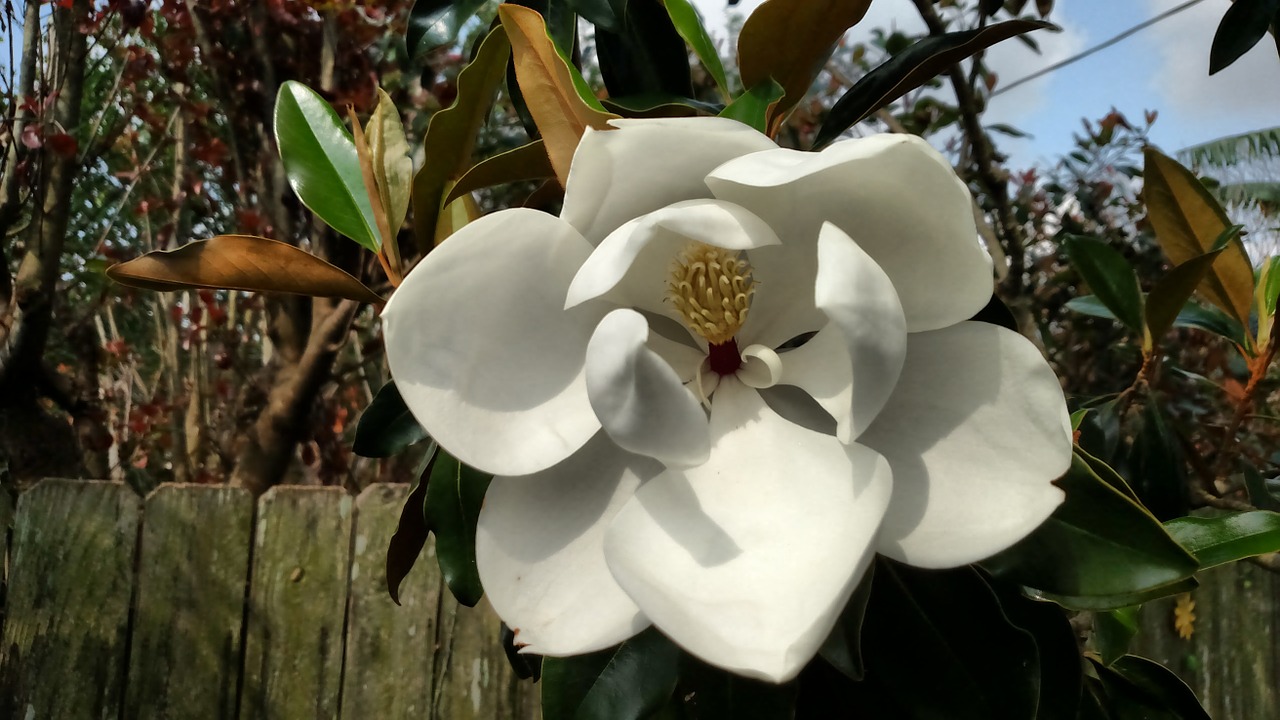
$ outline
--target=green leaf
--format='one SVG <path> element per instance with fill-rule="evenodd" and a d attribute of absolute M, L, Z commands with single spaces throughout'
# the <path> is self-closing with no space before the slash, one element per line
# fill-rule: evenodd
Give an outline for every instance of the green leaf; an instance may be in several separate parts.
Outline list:
<path fill-rule="evenodd" d="M 542 140 L 538 140 L 490 157 L 473 166 L 462 175 L 450 190 L 444 202 L 446 206 L 463 195 L 475 190 L 518 181 L 550 178 L 555 175 Z"/>
<path fill-rule="evenodd" d="M 873 584 L 875 566 L 871 565 L 866 572 L 830 634 L 820 649 L 821 656 L 834 667 L 851 679 L 860 681 L 864 678 L 865 670 L 861 648 L 861 637 L 862 627 Z"/>
<path fill-rule="evenodd" d="M 992 589 L 973 568 L 934 571 L 911 568 L 880 557 L 862 634 L 862 649 L 868 659 L 865 682 L 882 687 L 903 707 L 912 709 L 911 717 L 933 717 L 954 720 L 994 720 L 1032 717 L 1035 712 L 1040 677 L 1036 644 L 1030 634 L 1011 624 Z M 921 678 L 928 678 L 928 692 L 922 692 Z"/>
<path fill-rule="evenodd" d="M 999 583 L 992 583 L 1004 613 L 1015 626 L 1030 634 L 1036 643 L 1039 672 L 1039 690 L 1035 720 L 1076 720 L 1080 702 L 1083 677 L 1076 632 L 1063 609 L 1054 604 L 1032 600 Z"/>
<path fill-rule="evenodd" d="M 477 522 L 484 496 L 492 476 L 464 465 L 444 451 L 440 451 L 430 474 L 424 506 L 426 523 L 436 538 L 435 550 L 442 575 L 451 592 L 460 604 L 473 607 L 484 594 L 476 566 L 475 543 Z"/>
<path fill-rule="evenodd" d="M 609 650 L 565 658 L 544 658 L 542 669 L 542 713 L 545 720 L 640 720 L 650 717 L 667 703 L 676 688 L 680 650 L 653 627 Z"/>
<path fill-rule="evenodd" d="M 599 28 L 609 31 L 617 31 L 621 26 L 621 19 L 615 11 L 613 2 L 609 0 L 567 0 L 570 7 L 578 14 Z"/>
<path fill-rule="evenodd" d="M 624 117 L 691 117 L 701 115 L 715 115 L 723 111 L 724 106 L 705 102 L 685 97 L 679 97 L 663 94 L 646 94 L 632 96 L 607 98 L 600 101 L 605 108 Z"/>
<path fill-rule="evenodd" d="M 1093 639 L 1104 664 L 1109 666 L 1127 653 L 1131 641 L 1138 632 L 1138 617 L 1141 606 L 1132 606 L 1114 610 L 1094 613 L 1094 632 Z"/>
<path fill-rule="evenodd" d="M 406 43 L 411 59 L 420 60 L 431 51 L 455 41 L 461 28 L 485 4 L 485 0 L 416 0 L 409 14 L 406 36 Z"/>
<path fill-rule="evenodd" d="M 1277 306 L 1277 301 L 1280 296 L 1280 256 L 1272 256 L 1265 261 L 1259 271 L 1255 291 L 1254 306 L 1256 311 L 1258 328 L 1257 343 L 1258 347 L 1265 347 L 1271 340 L 1271 332 Z"/>
<path fill-rule="evenodd" d="M 1188 479 L 1181 441 L 1165 419 L 1161 406 L 1164 402 L 1160 393 L 1152 390 L 1142 409 L 1140 426 L 1132 431 L 1134 436 L 1128 460 L 1129 473 L 1142 504 L 1162 521 L 1183 515 L 1188 511 Z"/>
<path fill-rule="evenodd" d="M 1057 483 L 1066 491 L 1066 499 L 1042 526 L 1011 548 L 982 563 L 994 576 L 1034 588 L 1039 596 L 1056 595 L 1064 598 L 1105 597 L 1108 605 L 1120 596 L 1141 593 L 1189 578 L 1199 567 L 1194 557 L 1187 553 L 1147 511 L 1097 476 L 1084 458 L 1075 454 L 1070 470 Z M 1119 607 L 1137 603 L 1124 601 Z"/>
<path fill-rule="evenodd" d="M 1232 513 L 1213 517 L 1181 517 L 1166 522 L 1165 527 L 1174 538 L 1198 559 L 1201 570 L 1267 553 L 1280 552 L 1280 513 L 1262 510 Z"/>
<path fill-rule="evenodd" d="M 1098 299 L 1129 329 L 1140 336 L 1144 335 L 1143 308 L 1143 299 L 1136 275 L 1132 267 L 1122 254 L 1104 242 L 1095 239 L 1071 235 L 1062 244 L 1072 265 L 1085 281 Z"/>
<path fill-rule="evenodd" d="M 438 449 L 433 444 L 426 453 L 423 465 L 416 474 L 418 478 L 405 502 L 396 530 L 388 543 L 385 567 L 388 594 L 394 603 L 400 606 L 399 591 L 401 583 L 411 570 L 425 545 L 429 533 L 424 510 L 426 494 L 430 474 Z"/>
<path fill-rule="evenodd" d="M 1023 591 L 1033 598 L 1054 603 L 1071 610 L 1095 612 L 1112 610 L 1135 605 L 1140 605 L 1150 601 L 1193 591 L 1200 585 L 1194 576 L 1168 584 L 1137 592 L 1112 595 L 1099 595 L 1077 596 L 1063 595 L 1027 588 Z"/>
<path fill-rule="evenodd" d="M 769 108 L 782 97 L 784 91 L 781 85 L 773 79 L 768 80 L 751 88 L 732 102 L 720 113 L 720 117 L 726 117 L 737 120 L 762 132 L 766 130 Z"/>
<path fill-rule="evenodd" d="M 1214 263 L 1224 250 L 1220 249 L 1193 258 L 1175 267 L 1155 284 L 1146 299 L 1146 312 L 1147 326 L 1153 340 L 1162 337 L 1175 323 L 1197 288 L 1210 271 Z"/>
<path fill-rule="evenodd" d="M 1143 195 L 1147 205 L 1149 221 L 1162 248 L 1173 264 L 1179 265 L 1215 249 L 1215 245 L 1232 225 L 1223 208 L 1195 175 L 1176 161 L 1148 146 L 1144 151 L 1145 162 Z M 1248 324 L 1254 287 L 1253 270 L 1241 240 L 1237 236 L 1229 242 L 1198 289 L 1209 302 L 1219 307 L 1243 326 Z"/>
<path fill-rule="evenodd" d="M 1204 306 L 1191 302 L 1184 306 L 1173 323 L 1175 327 L 1197 328 L 1221 336 L 1239 345 L 1244 345 L 1243 327 L 1216 307 Z M 1095 295 L 1076 297 L 1065 303 L 1064 307 L 1080 314 L 1117 321 L 1116 317 Z"/>
<path fill-rule="evenodd" d="M 994 24 L 977 29 L 927 37 L 912 45 L 862 77 L 835 103 L 815 138 L 813 150 L 819 149 L 834 140 L 846 130 L 907 93 L 933 79 L 947 68 L 1001 41 L 1039 29 L 1057 30 L 1057 26 L 1041 21 L 1019 19 Z"/>
<path fill-rule="evenodd" d="M 412 192 L 415 237 L 420 252 L 426 254 L 433 246 L 437 222 L 448 183 L 462 174 L 470 166 L 475 140 L 493 102 L 499 84 L 504 79 L 511 48 L 504 30 L 500 25 L 491 31 L 482 43 L 474 59 L 460 73 L 457 80 L 457 96 L 452 106 L 433 114 L 423 141 L 424 163 L 414 178 Z"/>
<path fill-rule="evenodd" d="M 654 0 L 624 3 L 625 21 L 619 31 L 597 30 L 595 36 L 596 50 L 601 76 L 610 96 L 617 97 L 655 93 L 687 97 L 693 94 L 688 51 L 667 10 Z"/>
<path fill-rule="evenodd" d="M 1077 457 L 1083 460 L 1099 478 L 1134 502 L 1140 504 L 1138 496 L 1123 477 L 1103 461 L 1092 455 L 1080 447 L 1076 447 L 1074 451 Z"/>
<path fill-rule="evenodd" d="M 356 429 L 352 450 L 356 455 L 372 458 L 385 458 L 395 456 L 409 446 L 427 438 L 427 433 L 418 423 L 406 406 L 393 379 L 382 387 L 362 414 Z"/>
<path fill-rule="evenodd" d="M 306 86 L 296 81 L 285 81 L 278 92 L 274 116 L 274 131 L 287 178 L 292 188 L 304 205 L 324 222 L 369 250 L 377 252 L 379 244 L 376 234 L 376 223 L 352 137 L 328 102 Z"/>
<path fill-rule="evenodd" d="M 726 102 L 730 99 L 725 71 L 720 57 L 712 39 L 706 30 L 701 16 L 689 0 L 663 0 L 666 9 L 675 28 L 710 74 Z"/>
<path fill-rule="evenodd" d="M 1118 720 L 1145 718 L 1175 720 L 1210 720 L 1194 694 L 1180 678 L 1170 670 L 1151 660 L 1135 656 L 1119 658 L 1111 668 L 1094 664 L 1094 668 L 1106 692 L 1107 707 Z"/>
<path fill-rule="evenodd" d="M 1232 64 L 1246 53 L 1264 37 L 1280 11 L 1280 0 L 1242 0 L 1232 4 L 1227 10 L 1216 31 L 1210 51 L 1209 62 L 1209 74 L 1213 75 Z"/>

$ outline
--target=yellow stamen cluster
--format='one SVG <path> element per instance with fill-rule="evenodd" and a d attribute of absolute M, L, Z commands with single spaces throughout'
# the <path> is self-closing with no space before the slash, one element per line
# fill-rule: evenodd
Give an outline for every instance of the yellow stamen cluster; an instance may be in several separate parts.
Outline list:
<path fill-rule="evenodd" d="M 684 248 L 672 262 L 668 291 L 668 296 L 689 327 L 713 345 L 723 344 L 731 340 L 746 320 L 755 286 L 750 264 L 736 252 L 695 242 Z"/>

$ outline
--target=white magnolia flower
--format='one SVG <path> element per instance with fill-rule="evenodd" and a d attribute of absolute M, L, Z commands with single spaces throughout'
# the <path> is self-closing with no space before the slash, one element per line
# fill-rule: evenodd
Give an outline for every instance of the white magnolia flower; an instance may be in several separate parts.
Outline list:
<path fill-rule="evenodd" d="M 991 298 L 991 262 L 978 243 L 968 191 L 941 156 L 915 137 L 888 135 L 839 143 L 818 154 L 784 150 L 759 133 L 730 119 L 614 120 L 617 130 L 587 133 L 574 158 L 561 217 L 519 208 L 493 213 L 466 227 L 420 262 L 383 312 L 389 361 L 401 395 L 426 430 L 461 461 L 495 474 L 479 518 L 476 561 L 489 600 L 529 652 L 555 656 L 599 651 L 652 625 L 706 662 L 749 676 L 781 682 L 795 676 L 820 647 L 875 553 L 929 569 L 981 561 L 1029 534 L 1064 498 L 1051 482 L 1070 465 L 1070 429 L 1063 396 L 1054 374 L 1029 340 L 1000 327 L 968 320 Z"/>

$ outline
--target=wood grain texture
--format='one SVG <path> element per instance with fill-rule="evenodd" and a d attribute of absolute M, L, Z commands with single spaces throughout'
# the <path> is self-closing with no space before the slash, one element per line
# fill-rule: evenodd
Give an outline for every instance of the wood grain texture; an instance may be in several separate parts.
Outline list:
<path fill-rule="evenodd" d="M 250 596 L 245 637 L 245 661 L 239 716 L 241 720 L 320 720 L 338 717 L 353 508 L 353 499 L 340 488 L 289 487 L 277 486 L 261 496 L 255 530 Z"/>
<path fill-rule="evenodd" d="M 213 720 L 234 717 L 240 673 L 242 627 L 252 532 L 253 500 L 246 490 L 227 486 L 163 485 L 147 497 L 141 538 L 137 598 L 124 717 L 142 720 Z"/>
<path fill-rule="evenodd" d="M 459 605 L 443 586 L 440 603 L 435 696 L 433 711 L 430 717 L 434 720 L 535 720 L 540 717 L 539 687 L 528 681 L 518 681 L 499 642 L 500 621 L 484 599 L 474 609 Z"/>
<path fill-rule="evenodd" d="M 42 481 L 19 498 L 14 518 L 6 619 L 0 651 L 0 717 L 43 719 L 119 718 L 125 677 L 129 611 L 134 583 L 133 568 L 141 501 L 131 489 L 121 483 L 52 479 Z"/>

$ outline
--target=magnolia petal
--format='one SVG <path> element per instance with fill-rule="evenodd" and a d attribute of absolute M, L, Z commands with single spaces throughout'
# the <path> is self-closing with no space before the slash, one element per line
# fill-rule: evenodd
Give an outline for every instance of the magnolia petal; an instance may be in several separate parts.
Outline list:
<path fill-rule="evenodd" d="M 795 676 L 823 643 L 873 555 L 871 545 L 891 491 L 892 479 L 885 459 L 862 445 L 844 446 L 833 437 L 814 433 L 784 420 L 767 407 L 758 392 L 731 376 L 722 379 L 712 404 L 713 454 L 705 465 L 686 470 L 669 470 L 644 484 L 619 513 L 605 535 L 605 557 L 617 581 L 655 625 L 687 651 L 708 662 L 738 673 L 779 683 Z"/>
<path fill-rule="evenodd" d="M 700 368 L 706 359 L 706 351 L 690 344 L 669 339 L 651 327 L 646 343 L 649 349 L 655 353 L 670 366 L 682 383 L 688 383 L 694 380 Z"/>
<path fill-rule="evenodd" d="M 814 303 L 831 319 L 831 324 L 803 346 L 783 355 L 786 370 L 784 382 L 806 389 L 837 420 L 837 434 L 842 442 L 850 442 L 867 428 L 884 406 L 898 381 L 907 348 L 906 318 L 892 282 L 880 267 L 847 235 L 833 224 L 824 223 L 819 236 L 818 251 L 819 260 Z"/>
<path fill-rule="evenodd" d="M 749 153 L 778 148 L 767 136 L 739 122 L 725 118 L 700 117 L 637 120 L 623 119 L 609 121 L 616 130 L 596 131 L 588 128 L 575 153 L 568 178 L 561 217 L 575 227 L 594 245 L 625 222 L 673 203 L 694 198 L 710 198 L 711 194 L 704 182 L 706 174 L 726 161 Z"/>
<path fill-rule="evenodd" d="M 834 222 L 883 268 L 898 291 L 911 333 L 935 329 L 961 322 L 981 310 L 990 298 L 993 282 L 989 257 L 978 241 L 970 193 L 943 157 L 920 138 L 903 134 L 887 134 L 836 143 L 817 154 L 782 149 L 750 155 L 725 163 L 706 179 L 716 197 L 748 207 L 771 225 L 789 243 L 815 242 L 823 221 Z M 792 256 L 792 262 L 817 262 L 803 254 Z M 803 278 L 803 268 L 793 274 Z"/>
<path fill-rule="evenodd" d="M 608 314 L 599 324 L 587 348 L 586 373 L 587 388 L 592 407 L 609 437 L 623 449 L 662 461 L 665 465 L 685 467 L 705 462 L 710 452 L 710 436 L 706 415 L 698 399 L 686 388 L 672 367 L 648 347 L 649 327 L 644 317 L 634 310 L 618 309 Z"/>
<path fill-rule="evenodd" d="M 1014 544 L 1040 525 L 1064 499 L 1064 493 L 1051 483 L 1070 467 L 1072 432 L 1063 394 L 1053 372 L 1031 341 L 1005 328 L 978 322 L 965 322 L 947 329 L 909 335 L 906 361 L 899 381 L 883 412 L 858 440 L 885 455 L 894 471 L 894 493 L 879 540 L 879 553 L 919 567 L 944 568 L 980 561 Z"/>
<path fill-rule="evenodd" d="M 406 278 L 382 311 L 388 362 L 405 404 L 431 436 L 463 462 L 487 472 L 509 475 L 527 474 L 550 467 L 580 448 L 600 427 L 588 399 L 584 366 L 587 343 L 602 311 L 594 308 L 563 309 L 564 294 L 573 275 L 592 249 L 573 228 L 547 213 L 515 208 L 483 217 L 468 225 L 423 259 Z"/>
<path fill-rule="evenodd" d="M 495 477 L 489 486 L 479 518 L 476 539 L 477 566 L 486 595 L 498 615 L 512 628 L 525 652 L 558 656 L 592 652 L 617 644 L 648 626 L 649 622 L 614 580 L 603 557 L 604 530 L 642 482 L 662 471 L 660 464 L 619 450 L 601 433 L 575 454 L 552 468 L 524 477 Z"/>
<path fill-rule="evenodd" d="M 780 240 L 770 227 L 752 213 L 738 206 L 720 201 L 700 199 L 675 203 L 628 222 L 606 237 L 579 270 L 570 286 L 565 304 L 569 308 L 594 298 L 602 298 L 625 307 L 635 307 L 683 322 L 668 297 L 668 285 L 673 264 L 681 251 L 692 243 L 702 243 L 731 250 L 742 250 L 779 244 Z"/>

